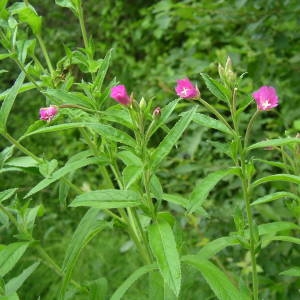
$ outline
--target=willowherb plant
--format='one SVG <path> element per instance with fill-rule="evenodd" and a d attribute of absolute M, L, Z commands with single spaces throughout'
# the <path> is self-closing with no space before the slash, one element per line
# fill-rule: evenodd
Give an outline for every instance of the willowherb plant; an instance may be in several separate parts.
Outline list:
<path fill-rule="evenodd" d="M 8 8 L 5 0 L 0 8 L 1 25 L 1 42 L 6 51 L 0 58 L 14 60 L 21 72 L 13 86 L 3 93 L 0 115 L 0 133 L 12 145 L 1 152 L 2 172 L 25 172 L 27 168 L 35 169 L 36 185 L 27 187 L 26 192 L 15 187 L 0 192 L 0 208 L 5 220 L 2 224 L 7 231 L 14 225 L 15 241 L 0 247 L 0 294 L 7 299 L 18 299 L 18 290 L 23 283 L 35 270 L 42 261 L 62 278 L 56 299 L 67 299 L 67 291 L 87 299 L 121 299 L 132 285 L 144 275 L 148 274 L 149 299 L 180 299 L 182 289 L 182 265 L 187 264 L 197 268 L 218 299 L 260 299 L 260 290 L 257 260 L 261 250 L 274 241 L 283 241 L 300 244 L 298 237 L 278 233 L 297 228 L 295 223 L 284 221 L 256 225 L 253 212 L 256 206 L 283 198 L 293 201 L 293 208 L 299 207 L 299 164 L 295 158 L 299 158 L 299 138 L 286 137 L 251 143 L 253 139 L 252 129 L 256 118 L 267 111 L 278 106 L 278 97 L 274 87 L 264 86 L 250 96 L 243 94 L 239 86 L 240 80 L 234 72 L 229 59 L 224 67 L 219 65 L 220 81 L 213 79 L 206 74 L 201 75 L 208 89 L 226 108 L 224 115 L 201 96 L 199 89 L 187 78 L 178 80 L 175 91 L 179 98 L 162 107 L 156 107 L 143 98 L 139 101 L 114 79 L 104 87 L 104 81 L 111 58 L 111 51 L 102 59 L 95 59 L 95 51 L 85 29 L 81 0 L 55 1 L 58 5 L 69 8 L 78 17 L 85 47 L 73 50 L 66 48 L 66 56 L 53 65 L 42 37 L 41 18 L 27 1 L 15 3 Z M 158 172 L 163 162 L 192 122 L 222 132 L 227 138 L 227 154 L 232 163 L 230 168 L 217 170 L 198 182 L 188 196 L 166 193 Z M 196 254 L 180 252 L 174 230 L 179 222 L 165 204 L 169 203 L 183 208 L 187 215 L 205 215 L 205 202 L 209 194 L 222 179 L 229 175 L 238 176 L 242 192 L 237 195 L 242 200 L 236 205 L 240 208 L 234 216 L 237 231 L 208 242 Z M 105 294 L 105 284 L 100 280 L 90 284 L 75 281 L 72 276 L 80 254 L 91 239 L 103 231 L 114 227 L 123 228 L 133 242 L 140 257 L 140 267 L 133 273 L 115 290 Z M 20 202 L 27 203 L 37 201 L 39 193 L 55 183 L 68 189 L 59 189 L 58 199 L 69 199 L 68 207 L 88 207 L 85 215 L 81 218 L 65 252 L 63 261 L 60 266 L 47 252 L 35 236 L 33 228 L 41 206 L 26 205 L 22 210 L 7 201 L 13 197 Z M 78 152 L 59 164 L 55 158 L 48 160 L 40 153 L 35 153 L 23 145 L 26 139 L 32 136 L 70 130 L 76 129 L 82 137 L 82 151 Z M 17 96 L 34 88 L 45 96 L 47 107 L 40 108 L 40 119 L 33 124 L 18 138 L 14 138 L 7 129 L 8 118 Z M 216 265 L 212 260 L 220 251 L 229 246 L 242 247 L 250 256 L 251 271 L 243 275 L 230 273 Z M 261 177 L 256 170 L 257 155 L 255 151 L 268 147 L 280 151 L 283 159 L 282 166 L 285 172 Z M 88 167 L 95 165 L 102 179 L 93 190 L 84 190 L 82 186 L 74 184 L 72 175 L 83 168 L 89 181 Z M 14 278 L 7 277 L 9 271 L 14 268 L 29 247 L 36 250 L 35 262 Z M 274 192 L 259 198 L 255 188 L 265 183 L 271 183 L 284 180 L 290 184 L 287 190 Z M 24 41 L 19 33 L 24 22 L 32 30 L 33 38 L 23 47 L 19 47 Z M 246 125 L 242 115 L 255 101 L 258 107 Z M 163 138 L 155 147 L 151 142 L 160 129 Z M 78 78 L 70 72 L 61 72 L 77 66 L 82 77 Z M 179 116 L 175 113 L 180 103 L 185 100 L 187 111 L 180 111 Z M 34 53 L 39 44 L 45 65 Z M 170 118 L 176 116 L 176 122 L 170 126 Z M 210 115 L 197 112 L 207 110 Z M 103 220 L 99 217 L 103 212 L 106 216 Z M 110 97 L 117 102 L 113 106 Z M 265 159 L 266 164 L 273 163 Z"/>

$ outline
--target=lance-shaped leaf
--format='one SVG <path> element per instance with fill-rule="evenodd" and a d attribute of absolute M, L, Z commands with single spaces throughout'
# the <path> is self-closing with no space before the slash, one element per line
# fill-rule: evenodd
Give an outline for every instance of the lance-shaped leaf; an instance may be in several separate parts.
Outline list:
<path fill-rule="evenodd" d="M 177 297 L 179 295 L 181 283 L 181 270 L 179 254 L 177 250 L 176 242 L 174 236 L 171 226 L 164 219 L 159 219 L 158 221 L 150 226 L 148 231 L 149 235 L 149 240 L 150 246 L 154 255 L 156 259 L 162 276 L 167 284 Z"/>
<path fill-rule="evenodd" d="M 300 267 L 293 267 L 289 269 L 280 273 L 279 274 L 279 275 L 288 276 L 293 276 L 300 277 Z"/>
<path fill-rule="evenodd" d="M 47 178 L 44 179 L 40 182 L 27 193 L 25 197 L 26 198 L 40 191 L 69 173 L 70 173 L 80 168 L 93 164 L 98 164 L 100 159 L 96 158 L 85 158 L 81 160 L 68 163 L 63 167 L 59 169 L 52 174 L 51 173 L 51 177 Z"/>
<path fill-rule="evenodd" d="M 86 213 L 78 225 L 73 235 L 66 252 L 63 264 L 62 269 L 64 276 L 59 294 L 59 299 L 62 300 L 64 299 L 65 294 L 68 284 L 71 279 L 72 273 L 81 252 L 93 237 L 101 231 L 109 226 L 109 223 L 99 220 L 97 217 L 99 213 L 99 209 L 91 208 Z"/>
<path fill-rule="evenodd" d="M 37 262 L 35 263 L 24 270 L 23 270 L 21 274 L 16 277 L 12 278 L 5 286 L 5 293 L 6 295 L 10 295 L 17 291 L 22 285 L 27 278 L 33 273 L 38 266 L 39 264 L 39 262 Z"/>
<path fill-rule="evenodd" d="M 225 236 L 227 237 L 222 237 L 209 242 L 201 248 L 197 255 L 199 258 L 200 259 L 209 259 L 215 255 L 222 250 L 229 246 L 239 245 L 240 244 L 237 238 L 229 236 Z"/>
<path fill-rule="evenodd" d="M 238 168 L 230 168 L 232 169 L 225 170 L 221 170 L 214 172 L 210 174 L 206 177 L 198 182 L 196 185 L 189 198 L 189 213 L 192 213 L 200 207 L 206 199 L 209 193 L 221 179 L 230 174 L 236 174 L 238 170 L 236 169 Z"/>
<path fill-rule="evenodd" d="M 102 85 L 106 74 L 110 63 L 112 51 L 112 49 L 110 49 L 107 53 L 105 57 L 102 61 L 101 65 L 97 73 L 96 77 L 94 81 L 94 86 L 96 89 L 101 91 Z"/>
<path fill-rule="evenodd" d="M 63 90 L 55 89 L 49 89 L 43 93 L 47 94 L 50 98 L 52 97 L 58 101 L 57 104 L 72 104 L 81 106 L 93 109 L 94 107 L 95 109 L 95 104 L 91 99 L 84 95 L 79 93 L 75 93 L 69 92 Z"/>
<path fill-rule="evenodd" d="M 234 134 L 230 130 L 225 124 L 220 121 L 206 115 L 200 113 L 196 113 L 193 118 L 193 121 L 198 124 L 205 127 L 216 129 L 223 132 L 231 135 Z"/>
<path fill-rule="evenodd" d="M 230 91 L 219 82 L 218 81 L 211 78 L 211 77 L 204 73 L 200 73 L 207 87 L 213 95 L 217 97 L 219 99 L 225 102 L 229 102 L 230 96 Z"/>
<path fill-rule="evenodd" d="M 24 83 L 20 88 L 18 94 L 20 94 L 29 90 L 37 88 L 36 87 L 33 83 L 29 82 L 31 83 Z M 11 88 L 6 90 L 1 93 L 0 94 L 0 101 L 4 99 L 10 92 L 13 87 Z M 40 85 L 40 82 L 36 82 L 36 84 Z"/>
<path fill-rule="evenodd" d="M 119 287 L 113 294 L 110 299 L 111 300 L 118 300 L 122 299 L 122 298 L 126 292 L 134 283 L 136 281 L 141 277 L 146 274 L 155 270 L 158 268 L 156 264 L 152 264 L 150 265 L 146 265 L 141 267 L 132 273 Z"/>
<path fill-rule="evenodd" d="M 25 73 L 21 72 L 19 76 L 15 82 L 13 86 L 9 91 L 2 104 L 0 111 L 0 132 L 6 130 L 6 125 L 8 117 L 13 105 L 16 98 L 25 78 Z"/>
<path fill-rule="evenodd" d="M 293 237 L 289 236 L 275 236 L 269 237 L 267 236 L 262 239 L 262 248 L 266 247 L 270 242 L 275 241 L 280 241 L 292 243 L 300 245 L 300 238 Z"/>
<path fill-rule="evenodd" d="M 157 168 L 160 163 L 168 154 L 179 139 L 192 120 L 196 111 L 197 107 L 195 106 L 189 111 L 183 114 L 182 118 L 177 122 L 167 135 L 162 141 L 153 153 L 151 157 L 151 162 L 153 169 Z"/>
<path fill-rule="evenodd" d="M 260 204 L 266 203 L 280 199 L 284 198 L 291 199 L 299 200 L 299 197 L 296 195 L 292 193 L 288 192 L 276 192 L 259 198 L 255 200 L 255 201 L 251 203 L 251 207 L 252 206 Z"/>
<path fill-rule="evenodd" d="M 12 243 L 6 246 L 2 246 L 0 249 L 0 277 L 2 277 L 10 271 L 16 264 L 22 256 L 26 250 L 30 243 L 26 242 L 15 242 L 17 243 Z"/>
<path fill-rule="evenodd" d="M 107 189 L 105 190 L 100 190 L 88 192 L 82 194 L 76 197 L 75 200 L 68 206 L 74 207 L 85 206 L 89 207 L 93 207 L 103 209 L 120 208 L 131 207 L 140 205 L 141 196 L 136 192 L 129 190 L 121 190 Z"/>
<path fill-rule="evenodd" d="M 218 299 L 223 300 L 248 300 L 250 299 L 249 295 L 246 295 L 238 290 L 223 272 L 216 266 L 212 262 L 203 259 L 199 259 L 198 255 L 189 255 L 183 257 L 182 260 L 184 262 L 191 265 L 200 271 L 202 275 L 205 279 L 214 293 Z"/>
<path fill-rule="evenodd" d="M 8 189 L 0 192 L 0 203 L 5 200 L 9 199 L 10 197 L 14 195 L 18 188 L 10 188 L 12 189 Z"/>
<path fill-rule="evenodd" d="M 276 139 L 273 139 L 259 142 L 249 146 L 248 149 L 250 150 L 258 148 L 262 148 L 271 147 L 281 146 L 285 145 L 290 144 L 300 143 L 300 138 L 280 138 Z"/>
<path fill-rule="evenodd" d="M 261 178 L 253 182 L 252 186 L 254 187 L 260 185 L 260 184 L 268 182 L 281 181 L 293 183 L 300 184 L 300 176 L 293 175 L 287 174 L 275 174 L 277 175 L 272 175 Z"/>
<path fill-rule="evenodd" d="M 12 5 L 9 9 L 12 14 L 17 14 L 19 18 L 20 21 L 25 23 L 29 25 L 34 34 L 39 35 L 41 32 L 42 19 L 37 13 L 33 7 L 33 6 L 21 2 L 17 2 Z"/>
<path fill-rule="evenodd" d="M 296 229 L 300 230 L 300 226 L 294 223 L 285 221 L 277 221 L 279 222 L 274 222 L 262 224 L 258 226 L 258 231 L 259 235 L 274 235 L 278 232 L 287 231 L 287 230 Z"/>

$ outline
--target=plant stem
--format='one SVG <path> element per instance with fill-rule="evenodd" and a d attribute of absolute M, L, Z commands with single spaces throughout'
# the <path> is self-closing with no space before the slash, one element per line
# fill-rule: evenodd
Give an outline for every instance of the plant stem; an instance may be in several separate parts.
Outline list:
<path fill-rule="evenodd" d="M 27 71 L 24 66 L 19 60 L 20 59 L 14 58 L 13 59 L 17 65 L 18 65 L 22 72 L 23 71 L 27 77 L 33 84 L 37 89 L 39 91 L 41 91 L 41 88 L 40 87 L 33 78 Z"/>
<path fill-rule="evenodd" d="M 2 133 L 7 140 L 8 140 L 18 149 L 25 154 L 26 154 L 31 157 L 39 163 L 43 162 L 42 161 L 42 159 L 41 159 L 34 154 L 26 148 L 23 146 L 16 140 L 6 132 Z"/>
<path fill-rule="evenodd" d="M 245 160 L 243 156 L 242 156 L 241 160 L 242 178 L 242 182 L 243 196 L 245 203 L 247 217 L 250 235 L 250 252 L 251 256 L 252 276 L 252 284 L 253 298 L 254 300 L 258 300 L 258 282 L 257 271 L 256 262 L 255 249 L 255 245 L 254 226 L 252 213 L 250 205 L 249 189 L 248 180 L 246 176 L 245 164 Z"/>
<path fill-rule="evenodd" d="M 56 272 L 60 277 L 64 276 L 64 274 L 62 270 L 48 254 L 39 244 L 36 248 L 39 254 L 44 261 L 46 265 Z M 78 289 L 84 292 L 88 292 L 89 291 L 74 280 L 69 281 Z"/>
<path fill-rule="evenodd" d="M 253 123 L 258 113 L 256 112 L 252 117 L 249 122 L 245 135 L 244 145 L 241 140 L 240 133 L 239 124 L 236 113 L 236 104 L 237 90 L 238 89 L 234 88 L 232 96 L 232 103 L 230 109 L 232 119 L 234 127 L 236 146 L 237 144 L 239 155 L 239 163 L 237 159 L 236 163 L 240 166 L 241 172 L 240 176 L 242 185 L 243 197 L 245 204 L 248 224 L 250 236 L 250 253 L 251 257 L 252 277 L 252 292 L 253 300 L 258 300 L 258 282 L 256 261 L 256 257 L 255 252 L 256 244 L 254 226 L 253 217 L 250 204 L 251 176 L 247 171 L 246 166 L 247 144 L 250 132 L 253 126 Z"/>
<path fill-rule="evenodd" d="M 80 26 L 84 43 L 84 44 L 86 51 L 89 47 L 89 45 L 87 35 L 86 29 L 84 21 L 82 5 L 81 1 L 78 1 L 78 6 L 77 6 L 79 22 L 80 22 Z"/>
<path fill-rule="evenodd" d="M 0 210 L 1 210 L 7 215 L 9 219 L 15 226 L 20 233 L 21 231 L 19 225 L 16 219 L 11 212 L 9 212 L 1 203 L 0 206 Z"/>
<path fill-rule="evenodd" d="M 212 106 L 204 100 L 201 98 L 197 100 L 201 101 L 199 102 L 202 104 L 212 113 L 223 123 L 228 127 L 228 130 L 229 128 L 231 132 L 233 131 L 231 127 L 222 115 Z"/>
<path fill-rule="evenodd" d="M 256 110 L 256 111 L 252 116 L 247 127 L 245 135 L 244 144 L 244 149 L 246 150 L 248 143 L 251 131 L 253 127 L 254 122 L 260 111 L 258 110 Z"/>
<path fill-rule="evenodd" d="M 51 60 L 50 60 L 46 47 L 42 38 L 39 34 L 36 34 L 36 37 L 38 40 L 42 51 L 47 64 L 49 70 L 52 78 L 53 78 L 54 74 L 54 70 L 52 66 Z"/>

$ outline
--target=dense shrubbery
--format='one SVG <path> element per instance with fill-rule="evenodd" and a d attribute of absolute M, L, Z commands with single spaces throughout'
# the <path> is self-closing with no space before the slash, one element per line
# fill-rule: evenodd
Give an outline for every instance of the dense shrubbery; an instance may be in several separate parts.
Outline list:
<path fill-rule="evenodd" d="M 223 299 L 258 298 L 251 277 L 256 252 L 260 299 L 297 299 L 299 292 L 299 182 L 299 147 L 297 133 L 300 129 L 299 104 L 299 19 L 300 4 L 296 1 L 182 1 L 83 1 L 83 18 L 79 0 L 38 1 L 32 0 L 30 4 L 36 9 L 26 7 L 28 2 L 4 1 L 0 3 L 1 60 L 0 131 L 4 138 L 0 140 L 0 206 L 0 291 L 4 299 L 18 299 L 15 290 L 21 299 L 57 299 L 59 293 L 61 299 L 105 299 L 113 294 L 130 274 L 134 273 L 136 278 L 149 272 L 149 280 L 136 280 L 123 299 L 164 299 L 175 299 L 178 294 L 180 299 L 204 299 L 216 297 Z M 248 122 L 255 113 L 254 102 L 250 95 L 262 85 L 275 86 L 279 96 L 279 107 L 260 114 L 253 124 Z M 182 101 L 174 100 L 176 80 L 187 77 L 197 82 L 202 99 Z M 122 107 L 109 97 L 111 89 L 119 83 L 126 85 L 129 95 Z M 58 114 L 48 123 L 38 119 L 38 109 L 51 105 L 58 107 Z M 97 209 L 71 208 L 67 206 L 91 206 L 91 190 L 104 201 Z M 244 134 L 247 128 L 253 129 L 246 146 Z M 78 18 L 85 21 L 87 33 L 79 26 Z M 131 201 L 136 196 L 140 204 Z M 249 200 L 252 212 L 249 220 Z M 179 256 L 182 260 L 180 277 Z M 231 57 L 233 70 L 227 57 Z"/>

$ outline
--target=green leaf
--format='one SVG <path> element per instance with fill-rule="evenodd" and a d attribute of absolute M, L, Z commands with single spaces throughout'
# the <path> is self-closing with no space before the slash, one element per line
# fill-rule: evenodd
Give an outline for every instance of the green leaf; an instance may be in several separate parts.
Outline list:
<path fill-rule="evenodd" d="M 73 1 L 71 0 L 55 0 L 55 3 L 60 6 L 63 7 L 69 8 L 70 9 L 75 12 L 76 11 L 76 7 Z"/>
<path fill-rule="evenodd" d="M 143 167 L 143 163 L 141 159 L 133 153 L 130 151 L 120 151 L 117 156 L 128 166 L 132 165 L 137 166 Z"/>
<path fill-rule="evenodd" d="M 252 203 L 251 202 L 251 206 L 253 206 L 259 204 L 265 203 L 277 200 L 283 198 L 285 198 L 299 200 L 300 198 L 296 195 L 292 193 L 288 192 L 277 192 L 259 198 Z"/>
<path fill-rule="evenodd" d="M 189 207 L 188 206 L 189 200 L 181 195 L 169 194 L 164 193 L 162 196 L 163 199 L 167 201 L 181 206 L 185 208 Z"/>
<path fill-rule="evenodd" d="M 20 299 L 17 294 L 18 293 L 14 293 L 8 296 L 1 296 L 0 300 L 1 299 L 2 300 L 20 300 Z"/>
<path fill-rule="evenodd" d="M 236 168 L 232 168 L 228 170 L 221 170 L 214 172 L 210 174 L 206 177 L 198 182 L 196 185 L 189 198 L 189 213 L 192 213 L 201 206 L 206 199 L 209 193 L 221 179 L 230 174 L 236 174 L 237 170 Z"/>
<path fill-rule="evenodd" d="M 33 131 L 29 132 L 22 136 L 21 140 L 29 136 L 37 134 L 47 133 L 61 131 L 70 129 L 81 128 L 87 127 L 87 123 L 80 122 L 76 123 L 68 123 L 50 126 L 43 127 Z"/>
<path fill-rule="evenodd" d="M 281 146 L 285 145 L 290 144 L 300 143 L 300 139 L 298 138 L 280 138 L 276 139 L 273 139 L 259 142 L 252 145 L 248 147 L 248 150 L 256 149 L 257 148 L 261 148 L 272 147 Z"/>
<path fill-rule="evenodd" d="M 239 245 L 240 244 L 236 237 L 226 236 L 227 237 L 222 237 L 209 242 L 205 245 L 203 247 L 197 254 L 197 255 L 199 258 L 200 259 L 209 259 L 225 248 L 229 246 Z"/>
<path fill-rule="evenodd" d="M 89 294 L 89 300 L 103 300 L 107 299 L 107 295 L 106 297 L 107 291 L 107 281 L 105 277 L 104 277 L 99 278 L 99 279 L 88 282 Z"/>
<path fill-rule="evenodd" d="M 0 60 L 7 59 L 5 58 L 11 57 L 16 53 L 0 53 Z"/>
<path fill-rule="evenodd" d="M 19 90 L 18 94 L 21 94 L 22 93 L 36 88 L 34 84 L 32 83 L 24 83 Z M 10 92 L 13 87 L 11 88 L 6 90 L 0 94 L 0 100 L 4 99 Z M 41 82 L 35 82 L 38 84 Z"/>
<path fill-rule="evenodd" d="M 13 105 L 16 98 L 25 78 L 25 73 L 21 72 L 14 84 L 12 88 L 9 91 L 2 104 L 0 111 L 0 132 L 6 130 L 6 125 L 8 117 Z"/>
<path fill-rule="evenodd" d="M 110 49 L 107 53 L 104 59 L 103 60 L 101 65 L 97 73 L 96 77 L 94 81 L 94 85 L 97 90 L 101 91 L 103 83 L 105 77 L 110 63 L 112 51 L 112 49 Z"/>
<path fill-rule="evenodd" d="M 293 183 L 300 184 L 300 176 L 298 176 L 287 174 L 275 174 L 277 175 L 272 175 L 261 178 L 253 182 L 252 186 L 254 187 L 259 185 L 263 183 L 269 182 L 280 181 L 284 181 Z"/>
<path fill-rule="evenodd" d="M 154 169 L 157 168 L 160 163 L 168 154 L 179 139 L 192 120 L 195 113 L 197 109 L 196 105 L 189 111 L 183 114 L 182 118 L 178 121 L 170 131 L 168 134 L 162 141 L 152 154 L 151 159 L 152 168 Z"/>
<path fill-rule="evenodd" d="M 8 295 L 12 294 L 18 290 L 22 285 L 27 278 L 33 273 L 40 263 L 38 262 L 36 262 L 24 270 L 23 271 L 21 274 L 16 277 L 11 279 L 5 286 L 5 294 Z"/>
<path fill-rule="evenodd" d="M 176 243 L 172 229 L 170 225 L 165 220 L 161 219 L 155 223 L 149 226 L 148 232 L 149 234 L 149 240 L 150 246 L 154 255 L 156 259 L 161 273 L 164 280 L 177 297 L 180 291 L 181 279 L 181 271 L 179 255 L 177 249 Z"/>
<path fill-rule="evenodd" d="M 143 169 L 139 166 L 131 165 L 130 166 L 126 166 L 123 170 L 122 174 L 125 187 L 125 189 L 127 189 L 133 184 L 141 177 L 143 173 Z"/>
<path fill-rule="evenodd" d="M 0 192 L 0 203 L 3 202 L 3 201 L 8 199 L 13 196 L 18 189 L 19 188 L 10 188 L 12 189 L 8 189 Z"/>
<path fill-rule="evenodd" d="M 10 166 L 26 168 L 32 167 L 36 167 L 38 166 L 38 162 L 36 160 L 29 156 L 21 156 L 19 157 L 18 157 L 11 159 L 6 162 L 6 165 Z"/>
<path fill-rule="evenodd" d="M 180 99 L 175 99 L 177 100 L 174 100 L 167 105 L 161 109 L 161 113 L 157 120 L 157 122 L 156 124 L 151 131 L 150 137 L 164 124 L 166 123 L 169 118 L 176 107 Z"/>
<path fill-rule="evenodd" d="M 133 129 L 133 125 L 128 110 L 124 110 L 120 105 L 113 105 L 106 110 L 102 112 L 102 119 L 111 122 L 116 123 L 120 125 L 122 125 L 130 129 Z"/>
<path fill-rule="evenodd" d="M 293 276 L 300 277 L 300 267 L 293 267 L 289 269 L 280 273 L 279 274 L 279 275 L 288 276 Z"/>
<path fill-rule="evenodd" d="M 95 132 L 99 134 L 103 137 L 109 140 L 127 145 L 128 145 L 134 148 L 136 147 L 136 143 L 135 139 L 134 139 L 126 133 L 109 125 L 97 124 L 98 123 L 89 124 L 88 122 L 87 127 L 92 128 Z"/>
<path fill-rule="evenodd" d="M 0 3 L 0 11 L 4 10 L 6 7 L 8 0 L 2 0 Z"/>
<path fill-rule="evenodd" d="M 133 191 L 127 190 L 118 190 L 108 189 L 106 190 L 102 190 L 87 192 L 77 196 L 74 200 L 69 206 L 74 207 L 85 206 L 98 208 L 103 209 L 117 208 L 121 208 L 137 206 L 140 204 L 141 196 L 137 193 Z"/>
<path fill-rule="evenodd" d="M 62 267 L 62 271 L 65 275 L 64 276 L 59 294 L 59 299 L 63 300 L 64 298 L 67 286 L 71 279 L 72 273 L 81 252 L 84 248 L 94 236 L 104 229 L 110 225 L 105 222 L 98 219 L 99 209 L 91 208 L 86 213 L 81 220 L 76 229 L 72 237 L 66 252 Z"/>
<path fill-rule="evenodd" d="M 259 235 L 273 235 L 277 233 L 277 232 L 290 230 L 293 229 L 300 229 L 300 226 L 296 225 L 295 223 L 284 221 L 277 221 L 279 222 L 274 222 L 262 224 L 258 226 L 258 229 Z"/>
<path fill-rule="evenodd" d="M 57 100 L 57 104 L 70 104 L 77 105 L 92 109 L 95 109 L 95 104 L 91 99 L 80 93 L 68 92 L 64 90 L 56 89 L 47 89 L 44 93 L 51 98 L 52 97 Z"/>
<path fill-rule="evenodd" d="M 271 237 L 265 237 L 263 240 L 263 244 L 265 244 L 261 247 L 263 247 L 273 241 L 281 241 L 288 242 L 300 245 L 300 238 L 297 238 L 289 236 L 275 236 Z"/>
<path fill-rule="evenodd" d="M 285 164 L 281 162 L 277 161 L 272 161 L 260 159 L 254 158 L 256 159 L 252 159 L 256 162 L 259 162 L 267 164 L 271 166 L 274 166 L 282 169 L 285 170 L 290 167 Z"/>
<path fill-rule="evenodd" d="M 227 90 L 222 84 L 208 76 L 208 75 L 204 73 L 200 73 L 207 87 L 213 95 L 217 97 L 219 99 L 227 103 L 230 101 L 230 91 Z"/>
<path fill-rule="evenodd" d="M 33 55 L 36 44 L 36 40 L 34 39 L 30 39 L 32 40 L 25 39 L 27 40 L 23 40 L 17 41 L 17 47 L 18 59 L 23 63 L 25 63 L 27 56 L 28 52 Z"/>
<path fill-rule="evenodd" d="M 182 261 L 186 263 L 191 265 L 200 271 L 202 275 L 205 279 L 214 293 L 218 299 L 223 300 L 249 300 L 250 298 L 245 295 L 238 290 L 221 270 L 208 260 L 199 259 L 198 255 L 187 255 L 182 258 Z"/>
<path fill-rule="evenodd" d="M 132 273 L 118 288 L 113 294 L 110 299 L 111 300 L 120 300 L 124 296 L 126 292 L 138 279 L 144 275 L 157 269 L 158 268 L 156 264 L 152 264 L 150 265 L 146 265 L 141 267 Z"/>
<path fill-rule="evenodd" d="M 40 191 L 69 173 L 74 171 L 80 168 L 93 164 L 97 164 L 99 163 L 99 159 L 95 158 L 86 158 L 81 160 L 69 163 L 67 162 L 65 166 L 59 169 L 52 174 L 50 178 L 46 178 L 40 182 L 28 192 L 24 198 L 27 198 Z"/>
<path fill-rule="evenodd" d="M 200 113 L 196 113 L 193 118 L 193 121 L 202 126 L 210 128 L 216 129 L 223 132 L 231 135 L 233 134 L 227 126 L 225 125 L 220 121 L 206 115 Z"/>
<path fill-rule="evenodd" d="M 26 4 L 21 2 L 17 2 L 12 5 L 9 9 L 12 14 L 17 14 L 18 16 L 20 21 L 29 25 L 32 30 L 34 34 L 38 35 L 41 33 L 42 17 L 38 16 L 34 8 L 30 5 L 26 5 Z"/>
<path fill-rule="evenodd" d="M 63 124 L 44 127 L 30 132 L 24 135 L 21 139 L 23 139 L 29 136 L 37 134 L 54 132 L 76 128 L 89 128 L 93 130 L 100 135 L 107 139 L 115 142 L 119 142 L 123 144 L 128 145 L 135 148 L 136 144 L 135 140 L 130 136 L 126 133 L 109 125 L 105 125 L 97 123 L 91 123 L 77 122 L 75 123 L 67 123 Z"/>
<path fill-rule="evenodd" d="M 4 277 L 5 273 L 6 274 L 13 268 L 24 253 L 29 245 L 29 243 L 27 242 L 15 242 L 17 243 L 12 243 L 8 245 L 1 248 L 0 249 L 0 277 Z"/>

